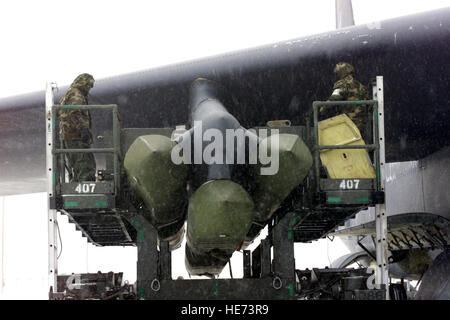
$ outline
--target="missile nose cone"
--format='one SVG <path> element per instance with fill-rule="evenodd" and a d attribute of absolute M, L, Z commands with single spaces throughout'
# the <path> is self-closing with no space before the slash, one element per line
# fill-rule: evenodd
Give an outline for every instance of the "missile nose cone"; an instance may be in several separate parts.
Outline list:
<path fill-rule="evenodd" d="M 190 200 L 188 211 L 187 228 L 186 267 L 190 274 L 215 274 L 219 273 L 233 253 L 237 249 L 244 239 L 251 225 L 254 215 L 254 205 L 252 200 L 243 187 L 233 181 L 227 180 L 213 180 L 202 185 L 195 193 Z"/>
<path fill-rule="evenodd" d="M 159 239 L 169 241 L 171 249 L 176 249 L 180 245 L 184 232 L 184 217 L 187 200 L 186 186 L 187 170 L 186 166 L 174 164 L 171 160 L 171 153 L 174 143 L 168 137 L 154 134 L 155 135 L 147 135 L 138 137 L 129 148 L 125 156 L 124 165 L 130 185 L 136 196 L 143 204 L 141 212 L 148 221 L 153 225 L 158 228 L 158 233 Z"/>
<path fill-rule="evenodd" d="M 307 146 L 299 136 L 290 134 L 280 134 L 278 135 L 273 135 L 265 139 L 260 144 L 268 149 L 268 153 L 278 152 L 278 169 L 275 174 L 267 175 L 261 175 L 260 170 L 261 166 L 254 166 L 255 187 L 255 191 L 252 195 L 256 205 L 255 211 L 257 220 L 262 222 L 270 218 L 270 217 L 283 201 L 296 186 L 300 184 L 308 173 L 312 165 L 312 156 Z M 273 144 L 271 139 L 278 139 L 278 143 Z"/>

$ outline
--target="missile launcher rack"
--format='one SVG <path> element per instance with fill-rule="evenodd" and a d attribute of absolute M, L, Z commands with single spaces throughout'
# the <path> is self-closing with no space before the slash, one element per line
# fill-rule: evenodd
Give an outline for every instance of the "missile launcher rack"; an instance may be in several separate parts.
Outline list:
<path fill-rule="evenodd" d="M 48 84 L 46 97 L 47 131 L 47 156 L 49 205 L 49 275 L 50 291 L 54 294 L 58 277 L 56 253 L 56 212 L 63 212 L 93 244 L 102 246 L 133 245 L 138 247 L 137 277 L 136 296 L 143 299 L 261 299 L 281 299 L 320 298 L 321 295 L 307 295 L 310 291 L 315 294 L 320 291 L 313 288 L 318 274 L 336 277 L 350 285 L 341 287 L 352 292 L 335 292 L 334 298 L 350 298 L 373 297 L 385 299 L 387 282 L 386 219 L 384 203 L 384 122 L 382 77 L 377 77 L 373 87 L 374 100 L 337 102 L 314 102 L 312 110 L 313 122 L 311 128 L 311 119 L 307 118 L 306 126 L 281 128 L 280 132 L 294 130 L 305 140 L 313 153 L 314 165 L 304 183 L 295 189 L 268 222 L 269 234 L 253 252 L 244 249 L 243 267 L 244 279 L 171 280 L 171 254 L 168 241 L 158 241 L 156 229 L 134 208 L 130 200 L 121 165 L 124 153 L 137 136 L 154 133 L 170 136 L 171 128 L 147 129 L 121 129 L 117 105 L 57 106 L 53 105 L 53 86 Z M 356 271 L 328 269 L 312 272 L 310 277 L 305 276 L 309 271 L 295 270 L 294 242 L 308 242 L 322 238 L 343 222 L 369 206 L 376 206 L 377 256 L 376 289 L 362 285 L 360 271 L 367 275 L 366 270 Z M 373 144 L 354 146 L 319 145 L 318 132 L 318 111 L 321 106 L 342 106 L 350 104 L 372 106 Z M 105 148 L 77 149 L 62 149 L 58 136 L 58 122 L 57 108 L 65 108 L 111 111 L 113 117 L 112 146 Z M 366 149 L 372 152 L 372 157 L 377 173 L 375 179 L 359 179 L 357 188 L 346 188 L 348 179 L 329 179 L 321 172 L 319 156 L 322 149 Z M 98 171 L 98 182 L 66 183 L 63 155 L 70 152 L 107 153 L 112 160 L 106 161 L 106 168 Z M 355 281 L 361 284 L 356 288 L 350 289 Z"/>

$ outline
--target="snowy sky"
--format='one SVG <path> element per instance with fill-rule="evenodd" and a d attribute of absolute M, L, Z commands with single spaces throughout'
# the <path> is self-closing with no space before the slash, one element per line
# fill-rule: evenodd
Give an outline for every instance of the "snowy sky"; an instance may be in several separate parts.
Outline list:
<path fill-rule="evenodd" d="M 295 0 L 277 1 L 255 0 L 232 0 L 222 1 L 200 0 L 128 1 L 102 0 L 61 0 L 1 0 L 0 5 L 0 98 L 44 89 L 46 80 L 56 81 L 60 85 L 69 84 L 78 73 L 88 72 L 99 78 L 120 74 L 275 42 L 328 31 L 335 28 L 334 0 L 303 1 Z M 401 0 L 352 0 L 356 24 L 360 24 L 450 6 L 450 0 Z"/>

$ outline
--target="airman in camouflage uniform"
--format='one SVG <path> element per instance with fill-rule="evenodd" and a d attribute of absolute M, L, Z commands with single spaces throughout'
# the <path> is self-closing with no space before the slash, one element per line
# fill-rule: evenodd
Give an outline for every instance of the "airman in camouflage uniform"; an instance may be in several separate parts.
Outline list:
<path fill-rule="evenodd" d="M 91 130 L 91 119 L 89 110 L 69 109 L 60 109 L 59 113 L 60 121 L 61 135 L 63 142 L 64 148 L 69 149 L 81 149 L 90 148 L 93 142 Z M 68 153 L 66 155 L 68 160 L 69 170 L 71 170 L 71 181 L 95 181 L 95 174 L 96 166 L 95 159 L 92 153 Z M 88 101 L 87 97 L 94 84 L 94 78 L 89 74 L 85 73 L 78 76 L 73 82 L 68 90 L 58 103 L 61 105 L 87 105 Z"/>
<path fill-rule="evenodd" d="M 354 70 L 353 66 L 345 62 L 340 62 L 335 67 L 334 72 L 336 79 L 333 89 L 334 91 L 328 100 L 333 101 L 348 101 L 367 100 L 369 99 L 366 87 L 354 78 Z M 367 108 L 363 106 L 358 106 L 351 105 L 338 108 L 329 108 L 320 110 L 321 114 L 324 118 L 332 117 L 344 113 L 353 121 L 363 136 L 366 129 L 367 113 Z"/>

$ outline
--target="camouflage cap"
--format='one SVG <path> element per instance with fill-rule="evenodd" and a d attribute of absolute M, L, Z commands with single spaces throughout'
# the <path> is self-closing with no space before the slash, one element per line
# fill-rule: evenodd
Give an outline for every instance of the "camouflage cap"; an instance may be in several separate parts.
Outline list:
<path fill-rule="evenodd" d="M 353 74 L 355 71 L 353 66 L 346 62 L 338 62 L 340 63 L 336 64 L 334 71 L 334 73 L 337 79 L 341 79 L 348 75 Z"/>
<path fill-rule="evenodd" d="M 87 73 L 83 73 L 78 76 L 77 77 L 73 82 L 71 86 L 72 87 L 87 90 L 91 89 L 93 86 L 95 81 L 92 75 L 91 75 Z"/>

